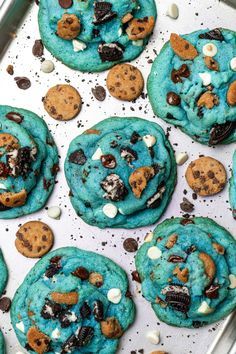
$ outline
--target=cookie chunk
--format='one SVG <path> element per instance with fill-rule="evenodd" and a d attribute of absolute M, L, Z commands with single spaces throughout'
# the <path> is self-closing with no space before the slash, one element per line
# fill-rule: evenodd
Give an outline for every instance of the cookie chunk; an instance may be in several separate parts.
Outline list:
<path fill-rule="evenodd" d="M 1 150 L 0 159 L 0 218 L 5 219 L 9 219 L 32 213 L 40 209 L 44 206 L 54 187 L 56 175 L 58 171 L 58 155 L 57 148 L 45 122 L 32 112 L 22 109 L 6 106 L 0 106 L 1 123 L 0 146 Z"/>
<path fill-rule="evenodd" d="M 109 91 L 112 96 L 121 100 L 127 101 L 131 101 L 139 97 L 143 90 L 144 86 L 144 80 L 141 72 L 135 67 L 129 64 L 118 64 L 109 71 L 107 78 L 107 87 Z"/>
<path fill-rule="evenodd" d="M 110 227 L 116 227 L 133 228 L 154 223 L 158 220 L 170 201 L 176 183 L 176 164 L 172 148 L 169 142 L 160 126 L 149 121 L 138 118 L 123 118 L 113 117 L 102 121 L 73 140 L 70 144 L 65 163 L 65 174 L 69 186 L 71 202 L 77 214 L 87 223 L 101 228 Z"/>
<path fill-rule="evenodd" d="M 157 15 L 155 0 L 149 0 L 148 3 L 144 0 L 115 0 L 109 1 L 87 0 L 85 5 L 84 1 L 61 0 L 52 2 L 51 0 L 41 0 L 39 4 L 39 14 L 38 18 L 41 37 L 44 45 L 54 56 L 68 66 L 74 69 L 87 72 L 97 72 L 106 70 L 121 62 L 127 62 L 133 60 L 142 53 L 153 31 Z"/>
<path fill-rule="evenodd" d="M 211 146 L 219 144 L 227 144 L 236 141 L 236 69 L 235 65 L 236 59 L 236 32 L 226 29 L 219 28 L 211 30 L 207 29 L 198 31 L 185 35 L 171 34 L 170 41 L 166 43 L 155 60 L 152 66 L 147 85 L 148 93 L 154 113 L 167 122 L 179 127 L 179 128 L 193 139 L 201 143 Z"/>
<path fill-rule="evenodd" d="M 232 175 L 230 179 L 229 196 L 230 204 L 232 209 L 232 213 L 235 220 L 236 220 L 236 149 L 233 156 L 232 167 Z"/>
<path fill-rule="evenodd" d="M 134 321 L 135 313 L 135 306 L 128 293 L 129 286 L 127 276 L 123 269 L 109 259 L 98 254 L 72 247 L 60 248 L 44 256 L 31 270 L 15 294 L 11 308 L 11 318 L 14 329 L 21 345 L 29 351 L 40 353 L 68 353 L 81 352 L 112 354 L 116 353 L 120 338 Z M 103 282 L 99 284 L 91 282 L 90 277 L 96 273 Z"/>
<path fill-rule="evenodd" d="M 44 108 L 53 119 L 65 121 L 70 120 L 76 117 L 79 113 L 81 109 L 82 104 L 81 97 L 78 91 L 70 85 L 65 84 L 61 85 L 57 85 L 49 89 L 46 95 L 43 100 Z"/>
<path fill-rule="evenodd" d="M 236 241 L 230 233 L 211 219 L 199 217 L 190 219 L 175 218 L 166 220 L 157 226 L 153 233 L 153 236 L 140 247 L 135 258 L 136 268 L 141 281 L 143 295 L 151 304 L 153 309 L 160 320 L 172 325 L 180 327 L 200 327 L 218 321 L 226 316 L 236 308 L 236 278 L 235 265 Z"/>
<path fill-rule="evenodd" d="M 226 183 L 227 177 L 225 169 L 223 165 L 217 160 L 208 156 L 206 157 L 202 157 L 190 163 L 186 171 L 185 177 L 189 185 L 194 191 L 196 193 L 201 196 L 208 196 L 216 194 L 220 192 L 224 187 Z"/>
<path fill-rule="evenodd" d="M 18 251 L 19 252 L 26 257 L 31 258 L 37 258 L 41 257 L 49 251 L 52 247 L 54 242 L 54 238 L 53 233 L 49 226 L 42 222 L 38 221 L 31 221 L 22 225 L 17 232 L 16 235 L 17 238 L 15 242 L 15 245 Z"/>

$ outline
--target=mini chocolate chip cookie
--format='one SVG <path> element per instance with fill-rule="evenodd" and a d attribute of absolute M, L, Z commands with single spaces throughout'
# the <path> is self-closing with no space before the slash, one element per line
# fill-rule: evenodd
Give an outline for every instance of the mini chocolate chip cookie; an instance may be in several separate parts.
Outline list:
<path fill-rule="evenodd" d="M 64 121 L 70 120 L 78 115 L 81 109 L 82 103 L 81 97 L 79 93 L 73 86 L 66 84 L 59 84 L 49 89 L 46 95 L 43 99 L 44 108 L 53 119 Z"/>
<path fill-rule="evenodd" d="M 52 247 L 54 242 L 54 238 L 53 233 L 49 226 L 43 222 L 37 221 L 31 221 L 22 225 L 19 229 L 16 234 L 17 239 L 15 241 L 15 245 L 17 249 L 20 253 L 26 257 L 31 258 L 37 258 L 41 257 L 47 253 Z"/>
<path fill-rule="evenodd" d="M 224 187 L 226 183 L 227 177 L 225 169 L 223 165 L 217 160 L 211 157 L 207 156 L 208 157 L 201 157 L 191 162 L 187 168 L 185 176 L 188 184 L 198 195 L 203 196 L 208 196 L 216 194 L 220 192 Z"/>
<path fill-rule="evenodd" d="M 112 96 L 118 99 L 127 101 L 131 101 L 139 97 L 143 90 L 144 86 L 144 80 L 141 72 L 135 67 L 129 64 L 118 64 L 109 71 L 107 78 L 107 87 L 109 91 Z"/>

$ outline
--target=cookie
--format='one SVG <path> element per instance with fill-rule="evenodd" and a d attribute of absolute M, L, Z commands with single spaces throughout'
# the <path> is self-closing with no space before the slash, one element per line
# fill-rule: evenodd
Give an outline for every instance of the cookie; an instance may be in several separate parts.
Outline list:
<path fill-rule="evenodd" d="M 235 151 L 233 156 L 232 167 L 232 175 L 230 179 L 229 195 L 229 199 L 232 210 L 232 213 L 235 220 L 236 220 L 236 151 Z"/>
<path fill-rule="evenodd" d="M 139 118 L 123 118 L 113 117 L 102 121 L 75 138 L 70 144 L 65 163 L 65 174 L 70 190 L 70 196 L 72 204 L 77 214 L 87 223 L 101 228 L 110 227 L 116 227 L 133 228 L 151 224 L 156 222 L 164 212 L 170 200 L 175 187 L 176 179 L 176 163 L 172 148 L 161 127 L 155 123 Z"/>
<path fill-rule="evenodd" d="M 0 298 L 3 293 L 5 289 L 7 283 L 8 277 L 8 270 L 5 262 L 3 256 L 1 249 L 0 250 Z"/>
<path fill-rule="evenodd" d="M 135 307 L 128 291 L 128 281 L 127 276 L 123 269 L 109 259 L 98 254 L 71 247 L 59 249 L 44 256 L 32 269 L 26 277 L 23 283 L 16 292 L 11 307 L 11 320 L 20 344 L 29 351 L 40 353 L 67 353 L 71 352 L 82 353 L 93 353 L 112 354 L 116 352 L 119 343 L 119 339 L 133 322 L 135 315 Z M 98 274 L 101 281 L 97 283 L 90 282 L 93 274 Z"/>
<path fill-rule="evenodd" d="M 166 43 L 153 63 L 147 86 L 149 97 L 154 113 L 168 123 L 178 126 L 183 132 L 187 134 L 193 139 L 203 144 L 207 144 L 211 146 L 219 144 L 227 144 L 236 141 L 236 38 L 236 32 L 226 29 L 218 28 L 211 30 L 207 29 L 198 31 L 185 35 L 171 34 L 170 41 Z"/>
<path fill-rule="evenodd" d="M 5 354 L 5 343 L 3 335 L 0 329 L 0 354 Z"/>
<path fill-rule="evenodd" d="M 147 2 L 143 0 L 138 1 L 124 0 L 100 1 L 88 0 L 85 7 L 83 2 L 79 1 L 56 1 L 52 4 L 50 0 L 41 0 L 39 6 L 39 11 L 38 18 L 40 34 L 44 45 L 52 54 L 66 65 L 76 70 L 88 72 L 97 72 L 106 70 L 119 63 L 133 60 L 142 53 L 153 31 L 157 15 L 155 1 L 151 0 Z"/>
<path fill-rule="evenodd" d="M 52 247 L 54 242 L 54 236 L 52 231 L 48 225 L 40 221 L 31 221 L 22 225 L 17 232 L 16 235 L 15 245 L 18 251 L 19 252 L 26 257 L 33 258 L 37 258 L 41 257 L 47 253 Z"/>
<path fill-rule="evenodd" d="M 227 181 L 227 177 L 225 169 L 223 165 L 217 160 L 211 157 L 207 156 L 208 157 L 201 157 L 191 162 L 188 167 L 186 171 L 185 175 L 187 182 L 194 192 L 201 196 L 210 196 L 218 193 L 224 188 Z"/>
<path fill-rule="evenodd" d="M 81 109 L 82 104 L 81 97 L 79 93 L 73 86 L 65 84 L 61 84 L 53 87 L 49 89 L 46 95 L 43 99 L 44 108 L 53 119 L 64 121 L 70 120 L 78 115 Z"/>
<path fill-rule="evenodd" d="M 45 122 L 35 114 L 27 110 L 6 106 L 0 106 L 1 124 L 0 144 L 2 153 L 0 157 L 0 218 L 5 219 L 9 219 L 32 213 L 40 209 L 44 206 L 52 191 L 55 184 L 55 180 L 58 169 L 58 153 L 57 148 Z"/>
<path fill-rule="evenodd" d="M 111 95 L 116 98 L 122 100 L 127 101 L 131 101 L 139 97 L 143 91 L 144 85 L 144 80 L 141 72 L 135 67 L 129 64 L 118 64 L 109 71 L 107 78 L 107 87 Z"/>
<path fill-rule="evenodd" d="M 183 327 L 200 327 L 218 321 L 226 316 L 236 308 L 236 269 L 235 265 L 236 241 L 228 231 L 209 218 L 198 217 L 189 219 L 175 218 L 166 220 L 157 226 L 152 235 L 138 250 L 135 260 L 136 268 L 141 281 L 143 295 L 151 304 L 153 309 L 160 320 L 174 326 Z"/>

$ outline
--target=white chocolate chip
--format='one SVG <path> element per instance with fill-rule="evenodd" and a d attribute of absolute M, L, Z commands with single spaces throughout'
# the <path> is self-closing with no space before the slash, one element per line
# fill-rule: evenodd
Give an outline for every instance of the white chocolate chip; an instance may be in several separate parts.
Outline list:
<path fill-rule="evenodd" d="M 198 313 L 200 313 L 204 315 L 207 315 L 215 311 L 214 310 L 214 309 L 209 307 L 209 306 L 206 301 L 203 301 L 198 309 Z"/>
<path fill-rule="evenodd" d="M 187 161 L 189 157 L 187 153 L 185 152 L 179 152 L 178 154 L 177 152 L 175 156 L 177 165 L 181 166 L 182 165 Z"/>
<path fill-rule="evenodd" d="M 229 275 L 230 284 L 229 288 L 232 289 L 236 288 L 236 276 L 232 274 Z"/>
<path fill-rule="evenodd" d="M 147 332 L 146 337 L 149 341 L 152 344 L 157 345 L 160 341 L 160 335 L 159 331 L 155 330 L 154 330 Z"/>
<path fill-rule="evenodd" d="M 153 232 L 148 232 L 150 233 L 147 233 L 144 239 L 144 242 L 151 242 L 153 238 Z"/>
<path fill-rule="evenodd" d="M 132 41 L 132 45 L 137 46 L 143 46 L 143 41 L 141 38 L 140 40 Z"/>
<path fill-rule="evenodd" d="M 178 7 L 175 3 L 171 3 L 173 4 L 170 4 L 167 10 L 167 11 L 166 15 L 174 19 L 177 19 L 179 16 L 179 11 Z"/>
<path fill-rule="evenodd" d="M 54 69 L 55 68 L 54 63 L 50 60 L 44 60 L 41 65 L 41 68 L 40 68 L 42 72 L 47 73 L 51 73 Z"/>
<path fill-rule="evenodd" d="M 202 82 L 203 86 L 207 86 L 211 84 L 211 74 L 209 73 L 199 73 L 199 75 L 202 80 Z"/>
<path fill-rule="evenodd" d="M 118 36 L 120 37 L 121 36 L 123 32 L 121 26 L 118 31 Z"/>
<path fill-rule="evenodd" d="M 230 68 L 234 71 L 236 71 L 236 57 L 235 57 L 231 59 L 230 64 Z"/>
<path fill-rule="evenodd" d="M 118 304 L 121 300 L 122 296 L 121 291 L 119 288 L 113 288 L 109 290 L 107 294 L 107 297 L 109 301 L 115 304 Z"/>
<path fill-rule="evenodd" d="M 115 218 L 117 214 L 118 210 L 116 206 L 110 203 L 108 203 L 103 206 L 103 213 L 109 218 Z"/>
<path fill-rule="evenodd" d="M 100 159 L 103 154 L 103 153 L 100 147 L 99 147 L 92 156 L 92 160 L 100 160 Z"/>
<path fill-rule="evenodd" d="M 72 39 L 73 49 L 76 52 L 83 51 L 87 47 L 85 43 L 81 41 L 74 39 L 73 41 Z"/>
<path fill-rule="evenodd" d="M 60 208 L 56 206 L 51 206 L 53 207 L 49 207 L 47 213 L 49 217 L 55 219 L 59 220 L 61 215 L 61 210 Z"/>
<path fill-rule="evenodd" d="M 211 43 L 208 43 L 204 45 L 202 49 L 204 55 L 207 56 L 213 57 L 214 56 L 217 54 L 217 48 L 215 44 Z"/>
<path fill-rule="evenodd" d="M 25 331 L 25 327 L 23 321 L 16 323 L 16 328 L 19 330 L 24 333 Z"/>
<path fill-rule="evenodd" d="M 155 260 L 153 259 L 157 259 L 161 257 L 162 253 L 162 252 L 157 246 L 153 246 L 149 248 L 147 254 L 149 258 Z"/>
<path fill-rule="evenodd" d="M 55 339 L 59 339 L 61 335 L 61 333 L 58 328 L 55 328 L 52 333 L 51 336 L 51 338 Z"/>
<path fill-rule="evenodd" d="M 0 183 L 0 189 L 6 190 L 8 188 L 2 183 Z"/>
<path fill-rule="evenodd" d="M 154 136 L 150 135 L 145 135 L 144 137 L 143 135 L 143 140 L 147 147 L 151 147 L 155 145 L 156 143 L 156 138 Z"/>

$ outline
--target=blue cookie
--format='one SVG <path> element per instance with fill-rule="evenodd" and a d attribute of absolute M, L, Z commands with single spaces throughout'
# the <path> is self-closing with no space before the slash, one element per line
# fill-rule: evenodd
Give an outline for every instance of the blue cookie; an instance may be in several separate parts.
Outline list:
<path fill-rule="evenodd" d="M 135 313 L 135 308 L 128 289 L 128 279 L 123 269 L 109 259 L 98 254 L 71 247 L 65 247 L 50 253 L 37 263 L 29 273 L 15 294 L 11 309 L 11 316 L 13 327 L 22 346 L 27 348 L 29 353 L 58 353 L 62 354 L 71 353 L 75 354 L 84 353 L 109 354 L 115 353 L 121 336 L 134 321 Z"/>
<path fill-rule="evenodd" d="M 155 114 L 167 122 L 180 127 L 181 130 L 190 136 L 195 140 L 203 144 L 215 145 L 221 143 L 227 144 L 236 141 L 236 49 L 236 33 L 230 30 L 224 29 L 217 29 L 209 31 L 208 29 L 198 31 L 182 36 L 175 34 L 171 34 L 170 41 L 166 43 L 154 62 L 148 80 L 148 94 Z"/>
<path fill-rule="evenodd" d="M 5 354 L 5 343 L 3 335 L 0 329 L 0 354 Z"/>
<path fill-rule="evenodd" d="M 56 146 L 45 122 L 35 114 L 27 110 L 6 106 L 0 106 L 0 120 L 1 124 L 0 141 L 0 148 L 1 152 L 0 161 L 0 218 L 5 219 L 15 218 L 24 215 L 32 213 L 40 209 L 44 206 L 54 187 L 56 174 L 58 170 L 58 154 Z"/>
<path fill-rule="evenodd" d="M 3 255 L 1 249 L 0 250 L 0 296 L 1 298 L 1 294 L 2 295 L 7 283 L 8 277 L 8 272 L 6 264 L 4 260 Z M 1 344 L 0 346 L 1 348 Z"/>
<path fill-rule="evenodd" d="M 232 171 L 232 176 L 230 180 L 229 195 L 230 204 L 232 209 L 232 213 L 235 220 L 236 218 L 236 151 L 235 151 L 233 156 Z"/>
<path fill-rule="evenodd" d="M 89 0 L 85 1 L 65 0 L 61 1 L 41 0 L 39 6 L 39 13 L 38 18 L 40 31 L 42 40 L 47 49 L 58 59 L 68 66 L 76 70 L 96 72 L 105 70 L 120 62 L 129 61 L 135 59 L 144 49 L 153 30 L 157 14 L 154 0 L 120 0 L 100 1 Z"/>
<path fill-rule="evenodd" d="M 115 117 L 104 120 L 74 139 L 70 145 L 65 163 L 65 172 L 70 191 L 72 205 L 79 216 L 87 223 L 101 228 L 110 227 L 116 227 L 133 228 L 155 223 L 161 216 L 168 204 L 175 187 L 176 179 L 176 164 L 172 148 L 161 127 L 155 123 L 139 118 L 120 118 Z"/>
<path fill-rule="evenodd" d="M 152 235 L 149 235 L 146 241 L 139 250 L 135 259 L 136 267 L 142 283 L 142 292 L 145 298 L 151 303 L 154 310 L 159 319 L 171 325 L 182 327 L 198 327 L 218 321 L 235 309 L 236 305 L 236 241 L 229 232 L 210 219 L 200 217 L 191 219 L 176 218 L 167 220 L 157 226 Z"/>

